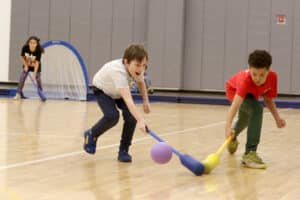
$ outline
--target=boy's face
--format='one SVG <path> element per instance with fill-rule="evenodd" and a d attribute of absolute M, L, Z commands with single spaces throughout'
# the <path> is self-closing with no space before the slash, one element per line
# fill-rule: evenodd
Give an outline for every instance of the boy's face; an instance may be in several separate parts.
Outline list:
<path fill-rule="evenodd" d="M 252 80 L 253 81 L 255 85 L 259 86 L 263 85 L 266 81 L 269 71 L 267 68 L 258 68 L 260 69 L 253 67 L 249 66 L 249 69 Z"/>
<path fill-rule="evenodd" d="M 126 66 L 129 73 L 132 77 L 136 77 L 142 74 L 145 70 L 145 68 L 147 64 L 147 59 L 145 58 L 140 62 L 136 60 L 132 60 L 129 64 L 126 58 L 124 61 L 125 65 Z"/>

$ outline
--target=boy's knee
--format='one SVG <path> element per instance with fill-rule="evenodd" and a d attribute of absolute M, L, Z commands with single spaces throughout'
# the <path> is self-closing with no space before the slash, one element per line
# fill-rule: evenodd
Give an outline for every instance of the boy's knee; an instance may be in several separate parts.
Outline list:
<path fill-rule="evenodd" d="M 119 112 L 113 112 L 108 115 L 105 115 L 104 118 L 106 119 L 107 123 L 111 125 L 112 126 L 118 123 L 119 117 Z"/>
<path fill-rule="evenodd" d="M 137 123 L 136 119 L 134 118 L 132 114 L 128 113 L 129 114 L 124 115 L 124 121 L 128 123 L 135 124 Z"/>

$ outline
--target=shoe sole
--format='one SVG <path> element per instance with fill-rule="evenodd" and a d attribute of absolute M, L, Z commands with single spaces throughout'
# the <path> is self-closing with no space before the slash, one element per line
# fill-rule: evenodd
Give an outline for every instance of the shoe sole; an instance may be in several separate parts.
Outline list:
<path fill-rule="evenodd" d="M 133 161 L 131 160 L 124 160 L 118 159 L 119 162 L 129 163 Z"/>
<path fill-rule="evenodd" d="M 233 155 L 236 151 L 237 150 L 233 151 L 228 150 L 229 154 Z"/>
<path fill-rule="evenodd" d="M 253 169 L 265 169 L 268 167 L 264 164 L 258 164 L 252 163 L 248 163 L 244 161 L 242 161 L 241 164 L 244 168 L 245 167 Z"/>

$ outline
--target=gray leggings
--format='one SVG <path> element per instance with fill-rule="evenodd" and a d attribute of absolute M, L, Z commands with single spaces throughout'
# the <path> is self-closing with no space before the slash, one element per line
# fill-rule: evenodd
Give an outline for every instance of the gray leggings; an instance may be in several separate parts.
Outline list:
<path fill-rule="evenodd" d="M 22 92 L 26 78 L 27 78 L 29 71 L 25 72 L 26 71 L 23 71 L 20 76 L 18 87 L 17 92 L 18 93 L 22 95 L 23 95 L 23 92 Z M 38 71 L 36 79 L 38 88 L 41 90 L 43 90 L 42 88 L 41 77 L 41 73 L 39 72 Z"/>

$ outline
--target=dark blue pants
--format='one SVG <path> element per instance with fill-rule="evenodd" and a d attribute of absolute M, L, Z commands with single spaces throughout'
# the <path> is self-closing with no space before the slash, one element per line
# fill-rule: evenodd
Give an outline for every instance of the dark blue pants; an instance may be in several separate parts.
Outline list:
<path fill-rule="evenodd" d="M 94 88 L 94 93 L 96 97 L 97 101 L 98 104 L 102 111 L 104 116 L 91 128 L 92 133 L 93 137 L 97 138 L 101 135 L 106 131 L 116 125 L 119 119 L 119 112 L 117 108 L 117 107 L 122 110 L 122 112 L 124 123 L 122 133 L 119 150 L 122 151 L 128 151 L 132 140 L 136 125 L 136 120 L 130 112 L 127 106 L 122 98 L 118 99 L 114 99 L 107 95 L 102 91 L 96 88 Z"/>

